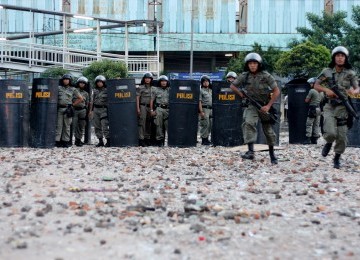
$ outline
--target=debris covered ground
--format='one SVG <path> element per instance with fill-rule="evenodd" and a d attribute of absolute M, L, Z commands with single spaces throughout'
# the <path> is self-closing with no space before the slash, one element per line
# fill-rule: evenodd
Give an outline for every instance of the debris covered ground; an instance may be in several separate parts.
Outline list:
<path fill-rule="evenodd" d="M 342 168 L 338 170 L 332 167 L 333 152 L 324 159 L 320 154 L 323 141 L 317 145 L 288 145 L 286 133 L 282 133 L 280 149 L 276 151 L 279 159 L 279 165 L 271 166 L 267 151 L 257 152 L 255 161 L 243 161 L 235 149 L 220 147 L 173 148 L 169 147 L 96 148 L 92 146 L 46 149 L 20 148 L 0 148 L 0 259 L 207 259 L 360 259 L 360 179 L 359 148 L 348 148 L 342 161 Z"/>

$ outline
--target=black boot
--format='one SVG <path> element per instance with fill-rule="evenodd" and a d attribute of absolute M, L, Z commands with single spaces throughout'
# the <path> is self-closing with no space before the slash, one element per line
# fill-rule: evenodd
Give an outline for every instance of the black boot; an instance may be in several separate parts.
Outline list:
<path fill-rule="evenodd" d="M 80 147 L 83 146 L 83 145 L 80 139 L 75 139 L 75 145 Z"/>
<path fill-rule="evenodd" d="M 317 141 L 318 137 L 311 137 L 311 144 L 317 144 Z"/>
<path fill-rule="evenodd" d="M 254 153 L 254 144 L 252 143 L 248 143 L 248 151 L 243 155 L 240 156 L 244 159 L 254 160 L 253 159 L 255 158 Z"/>
<path fill-rule="evenodd" d="M 272 165 L 273 164 L 278 164 L 278 161 L 274 153 L 274 147 L 269 145 L 269 153 Z"/>
<path fill-rule="evenodd" d="M 207 139 L 209 138 L 202 138 L 202 145 L 211 145 L 211 142 Z"/>
<path fill-rule="evenodd" d="M 331 149 L 332 145 L 332 143 L 326 143 L 323 148 L 322 151 L 322 156 L 325 157 L 327 156 Z"/>
<path fill-rule="evenodd" d="M 110 139 L 111 138 L 106 138 L 107 141 L 105 147 L 110 147 L 111 146 Z"/>
<path fill-rule="evenodd" d="M 340 158 L 341 154 L 336 153 L 333 161 L 334 163 L 334 168 L 339 169 L 340 167 Z"/>
<path fill-rule="evenodd" d="M 71 141 L 61 141 L 62 143 L 62 147 L 67 148 L 71 147 L 72 145 Z"/>
<path fill-rule="evenodd" d="M 310 137 L 306 137 L 306 139 L 303 143 L 304 145 L 308 145 L 311 144 L 311 138 Z"/>
<path fill-rule="evenodd" d="M 63 147 L 62 142 L 60 141 L 56 141 L 55 144 L 55 146 L 61 148 L 59 147 Z"/>
<path fill-rule="evenodd" d="M 156 146 L 160 147 L 164 146 L 164 139 L 159 139 L 161 140 L 156 140 Z"/>
<path fill-rule="evenodd" d="M 99 143 L 95 146 L 98 147 L 103 147 L 104 145 L 103 139 L 101 139 L 103 138 L 99 139 Z"/>

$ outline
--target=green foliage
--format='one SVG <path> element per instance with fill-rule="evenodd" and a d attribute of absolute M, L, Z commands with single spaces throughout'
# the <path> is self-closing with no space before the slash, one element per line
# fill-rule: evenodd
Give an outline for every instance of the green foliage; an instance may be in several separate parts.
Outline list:
<path fill-rule="evenodd" d="M 64 69 L 61 67 L 53 67 L 55 68 L 50 68 L 44 71 L 40 76 L 44 78 L 60 78 L 65 74 L 71 74 L 68 70 Z"/>
<path fill-rule="evenodd" d="M 276 71 L 279 75 L 284 76 L 288 76 L 296 78 L 302 77 L 307 78 L 312 76 L 316 76 L 320 73 L 323 68 L 327 66 L 330 61 L 330 51 L 324 46 L 319 44 L 315 44 L 311 42 L 306 42 L 298 45 L 294 47 L 289 51 L 283 52 L 278 60 L 275 65 Z"/>
<path fill-rule="evenodd" d="M 310 23 L 311 29 L 306 27 L 296 27 L 297 31 L 303 36 L 304 36 L 306 41 L 310 41 L 316 44 L 321 44 L 325 46 L 330 49 L 332 49 L 342 43 L 345 37 L 345 28 L 350 25 L 344 20 L 347 16 L 346 12 L 340 11 L 330 14 L 323 11 L 322 16 L 319 16 L 315 14 L 309 13 L 306 14 L 307 19 Z"/>
<path fill-rule="evenodd" d="M 128 77 L 128 72 L 127 67 L 125 63 L 121 61 L 103 60 L 99 61 L 96 61 L 91 63 L 89 67 L 85 68 L 83 71 L 83 75 L 89 79 L 91 81 L 93 81 L 98 75 L 102 75 L 106 77 L 106 79 L 109 79 L 124 78 Z"/>
<path fill-rule="evenodd" d="M 345 29 L 347 33 L 346 38 L 344 38 L 342 45 L 346 46 L 349 50 L 350 51 L 350 55 L 349 59 L 351 64 L 356 68 L 359 70 L 360 68 L 360 56 L 358 55 L 360 52 L 360 44 L 359 46 L 360 38 L 360 6 L 353 6 L 353 10 L 352 19 L 355 25 L 346 25 Z"/>
<path fill-rule="evenodd" d="M 275 68 L 275 64 L 277 60 L 282 52 L 278 49 L 274 47 L 270 46 L 266 51 L 262 49 L 261 45 L 255 42 L 253 46 L 252 45 L 252 50 L 248 52 L 240 52 L 237 57 L 230 59 L 226 73 L 230 71 L 235 71 L 238 75 L 238 73 L 242 72 L 245 64 L 244 59 L 247 54 L 251 52 L 255 52 L 259 54 L 262 58 L 263 59 L 263 63 L 267 71 L 271 73 L 274 72 Z"/>

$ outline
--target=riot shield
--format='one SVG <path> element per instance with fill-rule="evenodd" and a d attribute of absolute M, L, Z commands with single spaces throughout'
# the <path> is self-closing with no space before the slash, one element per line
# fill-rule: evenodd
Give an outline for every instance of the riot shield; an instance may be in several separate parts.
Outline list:
<path fill-rule="evenodd" d="M 57 113 L 58 91 L 58 79 L 41 78 L 37 78 L 33 80 L 32 91 L 31 103 L 30 118 L 31 118 L 30 125 L 30 146 L 38 148 L 51 148 L 55 146 L 56 126 Z"/>
<path fill-rule="evenodd" d="M 214 146 L 226 146 L 224 147 L 238 146 L 243 144 L 242 123 L 243 116 L 242 115 L 241 98 L 233 92 L 230 87 L 230 83 L 223 81 L 214 81 L 212 84 L 212 104 L 213 124 L 212 129 L 211 140 Z"/>
<path fill-rule="evenodd" d="M 111 146 L 119 147 L 130 146 L 138 146 L 138 127 L 136 105 L 136 94 L 135 79 L 114 79 L 112 80 L 107 80 L 108 102 L 108 110 L 109 126 L 110 138 Z"/>
<path fill-rule="evenodd" d="M 196 146 L 197 140 L 198 118 L 198 112 L 200 88 L 199 84 L 194 80 L 172 80 L 169 95 L 169 111 L 168 134 L 168 146 L 185 147 L 189 147 Z"/>
<path fill-rule="evenodd" d="M 28 87 L 24 81 L 8 79 L 4 80 L 0 80 L 0 147 L 22 147 L 28 145 L 29 133 L 29 92 Z"/>

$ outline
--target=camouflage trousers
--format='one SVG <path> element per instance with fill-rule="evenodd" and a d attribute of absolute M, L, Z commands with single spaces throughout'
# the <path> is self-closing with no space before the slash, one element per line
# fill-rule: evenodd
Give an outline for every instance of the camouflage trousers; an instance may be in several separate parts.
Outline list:
<path fill-rule="evenodd" d="M 335 142 L 334 152 L 340 154 L 344 153 L 348 141 L 347 136 L 348 126 L 344 123 L 347 119 L 348 115 L 345 106 L 342 105 L 334 106 L 330 104 L 326 104 L 324 107 L 324 119 L 323 128 L 324 132 L 323 136 L 327 143 L 331 143 Z"/>
<path fill-rule="evenodd" d="M 316 138 L 320 137 L 320 119 L 321 113 L 320 108 L 316 108 L 316 113 L 315 117 L 307 117 L 306 126 L 306 137 L 312 138 L 310 137 L 316 137 Z"/>
<path fill-rule="evenodd" d="M 57 113 L 57 118 L 56 133 L 56 137 L 55 139 L 58 143 L 59 141 L 63 141 L 67 142 L 70 141 L 70 130 L 72 121 L 72 117 L 67 117 L 64 113 L 66 110 L 66 108 L 58 108 Z"/>
<path fill-rule="evenodd" d="M 86 118 L 87 110 L 85 109 L 81 110 L 74 110 L 74 116 L 72 124 L 75 138 L 81 140 L 85 132 L 86 122 Z"/>
<path fill-rule="evenodd" d="M 95 131 L 95 134 L 98 139 L 106 138 L 107 140 L 109 137 L 109 124 L 108 117 L 107 108 L 97 108 L 95 107 L 93 111 L 93 123 Z"/>
<path fill-rule="evenodd" d="M 244 110 L 243 115 L 243 124 L 242 124 L 244 143 L 246 144 L 251 143 L 255 143 L 257 139 L 257 124 L 259 120 L 259 118 L 262 122 L 262 128 L 268 145 L 273 146 L 275 145 L 276 141 L 276 135 L 274 131 L 271 123 L 267 122 L 269 118 L 265 115 L 258 111 L 257 108 L 252 105 L 250 105 Z"/>
<path fill-rule="evenodd" d="M 150 108 L 146 106 L 142 105 L 140 107 L 140 116 L 138 120 L 138 124 L 139 138 L 140 140 L 149 139 L 150 139 L 151 135 L 151 129 L 152 119 L 150 113 Z"/>
<path fill-rule="evenodd" d="M 165 138 L 164 134 L 164 130 L 167 131 L 168 129 L 168 125 L 169 109 L 165 109 L 158 107 L 156 109 L 156 115 L 154 119 L 154 122 L 156 126 L 156 140 L 162 140 Z"/>
<path fill-rule="evenodd" d="M 212 109 L 204 108 L 203 109 L 204 115 L 203 119 L 200 115 L 199 121 L 200 127 L 200 134 L 201 138 L 208 138 L 211 132 L 212 126 Z"/>

